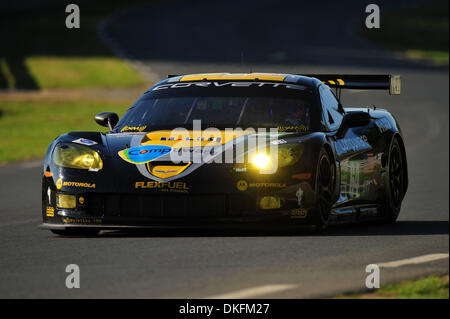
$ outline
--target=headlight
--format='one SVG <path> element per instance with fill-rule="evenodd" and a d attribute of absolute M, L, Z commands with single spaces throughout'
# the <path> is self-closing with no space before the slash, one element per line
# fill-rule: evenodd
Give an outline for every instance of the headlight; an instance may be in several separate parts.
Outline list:
<path fill-rule="evenodd" d="M 283 167 L 287 166 L 292 165 L 298 162 L 300 158 L 303 153 L 303 144 L 296 144 L 294 145 L 286 145 L 278 146 L 278 167 Z"/>
<path fill-rule="evenodd" d="M 271 165 L 281 167 L 289 166 L 294 164 L 298 162 L 300 158 L 303 153 L 303 144 L 296 144 L 294 145 L 288 145 L 278 146 L 277 159 L 271 159 L 270 154 L 262 153 L 256 153 L 251 160 L 251 161 L 256 168 L 263 169 L 268 169 Z"/>
<path fill-rule="evenodd" d="M 252 161 L 255 166 L 260 169 L 265 168 L 269 165 L 270 159 L 271 158 L 267 155 L 262 153 L 259 153 L 254 156 Z"/>
<path fill-rule="evenodd" d="M 103 164 L 100 155 L 95 151 L 87 147 L 81 145 L 65 143 L 57 146 L 54 151 L 53 155 L 53 159 L 54 163 L 60 166 L 71 168 L 83 169 L 87 169 L 102 170 Z"/>

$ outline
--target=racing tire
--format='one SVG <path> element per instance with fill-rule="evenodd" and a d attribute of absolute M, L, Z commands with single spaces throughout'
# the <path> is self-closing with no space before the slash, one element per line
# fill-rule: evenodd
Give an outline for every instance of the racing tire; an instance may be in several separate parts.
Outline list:
<path fill-rule="evenodd" d="M 57 235 L 62 236 L 93 236 L 97 235 L 100 231 L 99 229 L 83 228 L 70 228 L 68 229 L 63 229 L 65 230 L 59 229 L 52 229 L 51 232 Z"/>
<path fill-rule="evenodd" d="M 336 173 L 336 168 L 328 153 L 325 149 L 322 149 L 319 155 L 319 159 L 317 167 L 315 192 L 316 200 L 316 207 L 313 213 L 313 223 L 319 231 L 324 229 L 327 227 L 331 211 L 332 203 L 332 195 L 334 192 Z"/>
<path fill-rule="evenodd" d="M 388 165 L 388 179 L 386 197 L 384 211 L 383 221 L 387 223 L 395 223 L 399 215 L 403 198 L 405 193 L 404 189 L 405 185 L 404 178 L 405 180 L 403 165 L 404 161 L 399 143 L 397 139 L 393 138 L 390 147 Z"/>

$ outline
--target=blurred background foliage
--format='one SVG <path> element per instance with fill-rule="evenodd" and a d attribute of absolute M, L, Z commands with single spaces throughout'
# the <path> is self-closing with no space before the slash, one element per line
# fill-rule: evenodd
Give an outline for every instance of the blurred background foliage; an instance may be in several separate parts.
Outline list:
<path fill-rule="evenodd" d="M 79 29 L 69 29 L 65 27 L 65 19 L 70 14 L 65 12 L 67 3 L 63 1 L 17 1 L 12 7 L 5 6 L 0 13 L 0 36 L 3 44 L 0 53 L 0 89 L 41 89 L 64 88 L 102 88 L 135 87 L 144 85 L 144 78 L 127 64 L 115 56 L 100 40 L 98 36 L 98 23 L 105 17 L 124 6 L 140 2 L 139 0 L 127 1 L 113 1 L 98 0 L 94 1 L 79 1 L 81 21 Z M 36 2 L 36 6 L 31 5 Z"/>
<path fill-rule="evenodd" d="M 117 11 L 130 6 L 163 0 L 95 0 L 78 0 L 81 18 L 81 29 L 69 29 L 65 27 L 67 1 L 53 0 L 6 0 L 0 8 L 0 164 L 20 160 L 26 160 L 43 157 L 48 144 L 58 135 L 73 130 L 104 130 L 93 122 L 94 115 L 101 111 L 113 111 L 122 116 L 125 111 L 151 83 L 125 61 L 114 55 L 102 42 L 98 34 L 99 23 L 105 18 Z M 448 16 L 449 4 L 447 0 L 432 0 L 403 3 L 398 9 L 381 9 L 381 29 L 360 28 L 360 35 L 379 46 L 399 51 L 408 57 L 448 65 Z M 186 1 L 173 0 L 186 5 Z M 149 33 L 153 30 L 141 30 Z"/>
<path fill-rule="evenodd" d="M 388 49 L 401 51 L 409 57 L 415 59 L 422 59 L 429 60 L 438 64 L 448 65 L 449 61 L 449 0 L 430 0 L 428 1 L 411 2 L 409 6 L 384 12 L 381 7 L 380 22 L 380 29 L 368 29 L 364 26 L 361 27 L 360 32 L 364 37 L 373 42 Z"/>

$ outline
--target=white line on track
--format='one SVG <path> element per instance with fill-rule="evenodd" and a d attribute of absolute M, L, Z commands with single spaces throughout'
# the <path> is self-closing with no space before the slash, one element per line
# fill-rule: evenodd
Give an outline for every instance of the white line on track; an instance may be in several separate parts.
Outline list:
<path fill-rule="evenodd" d="M 246 289 L 239 290 L 227 293 L 211 296 L 203 299 L 232 299 L 251 298 L 272 293 L 293 289 L 299 286 L 295 285 L 287 284 L 275 284 L 273 285 L 267 285 L 254 287 Z"/>
<path fill-rule="evenodd" d="M 403 266 L 405 265 L 418 264 L 429 262 L 442 259 L 448 259 L 450 254 L 446 253 L 439 253 L 437 254 L 430 254 L 416 257 L 410 258 L 378 264 L 379 267 L 388 268 L 393 268 Z"/>

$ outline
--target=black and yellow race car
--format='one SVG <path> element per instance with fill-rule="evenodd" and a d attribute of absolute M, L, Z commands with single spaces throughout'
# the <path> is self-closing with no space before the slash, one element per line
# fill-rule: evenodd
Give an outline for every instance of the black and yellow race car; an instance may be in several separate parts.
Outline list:
<path fill-rule="evenodd" d="M 387 110 L 370 108 L 346 108 L 339 99 L 342 89 L 388 90 L 390 94 L 400 94 L 400 77 L 389 75 L 352 75 L 328 74 L 306 75 L 255 73 L 243 74 L 211 73 L 171 76 L 150 88 L 130 107 L 121 119 L 113 112 L 103 112 L 95 116 L 96 123 L 109 128 L 109 132 L 72 132 L 59 136 L 49 146 L 44 162 L 42 185 L 42 227 L 58 234 L 92 234 L 104 229 L 156 227 L 189 227 L 229 225 L 246 225 L 311 224 L 324 229 L 329 223 L 377 219 L 392 223 L 397 219 L 408 184 L 407 161 L 401 130 L 395 118 Z"/>

